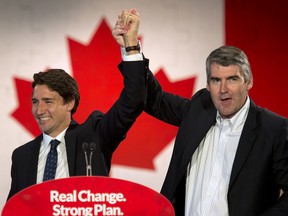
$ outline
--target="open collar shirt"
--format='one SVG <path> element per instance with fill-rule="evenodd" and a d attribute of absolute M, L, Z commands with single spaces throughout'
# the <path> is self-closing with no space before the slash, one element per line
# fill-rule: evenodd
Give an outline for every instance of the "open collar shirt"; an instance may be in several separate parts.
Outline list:
<path fill-rule="evenodd" d="M 239 141 L 242 130 L 247 117 L 250 104 L 250 99 L 248 97 L 243 107 L 230 119 L 222 119 L 217 111 L 216 124 L 211 127 L 192 156 L 192 160 L 188 166 L 186 182 L 185 216 L 229 216 L 228 209 L 227 196 L 229 183 L 232 167 Z"/>

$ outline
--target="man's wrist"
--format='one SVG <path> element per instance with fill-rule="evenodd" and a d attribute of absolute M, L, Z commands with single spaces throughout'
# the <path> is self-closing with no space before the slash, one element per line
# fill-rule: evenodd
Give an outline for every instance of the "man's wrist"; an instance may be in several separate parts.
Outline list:
<path fill-rule="evenodd" d="M 123 62 L 124 61 L 139 61 L 143 60 L 142 49 L 141 43 L 142 42 L 138 41 L 139 47 L 140 45 L 140 50 L 138 51 L 131 51 L 128 53 L 126 52 L 125 47 L 121 47 L 121 53 Z"/>
<path fill-rule="evenodd" d="M 135 53 L 139 53 L 140 51 L 140 44 L 138 40 L 137 44 L 138 45 L 130 46 L 125 47 L 126 54 L 127 53 L 133 51 L 138 51 Z"/>

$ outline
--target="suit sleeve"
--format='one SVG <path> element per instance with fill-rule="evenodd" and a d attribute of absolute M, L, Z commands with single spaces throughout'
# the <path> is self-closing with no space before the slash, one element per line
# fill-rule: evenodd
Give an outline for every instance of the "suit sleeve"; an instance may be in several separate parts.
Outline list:
<path fill-rule="evenodd" d="M 275 136 L 273 158 L 274 160 L 273 168 L 274 178 L 277 184 L 282 191 L 282 193 L 277 203 L 268 210 L 262 214 L 260 215 L 263 216 L 284 216 L 288 215 L 288 120 L 284 118 L 282 125 L 281 123 L 280 129 L 278 126 L 277 129 L 278 132 Z"/>
<path fill-rule="evenodd" d="M 109 148 L 109 152 L 113 153 L 119 144 L 125 137 L 128 131 L 141 113 L 144 109 L 147 95 L 147 81 L 146 83 L 147 75 L 148 61 L 137 61 L 125 62 L 123 61 L 118 67 L 122 74 L 124 79 L 124 87 L 122 90 L 118 99 L 104 116 L 100 124 L 101 129 L 100 130 L 105 141 L 105 148 Z"/>
<path fill-rule="evenodd" d="M 148 84 L 147 101 L 145 109 L 145 112 L 154 117 L 167 123 L 171 124 L 175 126 L 179 126 L 181 122 L 183 113 L 187 107 L 188 102 L 189 100 L 179 96 L 163 91 L 161 86 L 154 76 L 151 71 L 149 71 L 148 76 L 148 81 L 147 79 Z"/>

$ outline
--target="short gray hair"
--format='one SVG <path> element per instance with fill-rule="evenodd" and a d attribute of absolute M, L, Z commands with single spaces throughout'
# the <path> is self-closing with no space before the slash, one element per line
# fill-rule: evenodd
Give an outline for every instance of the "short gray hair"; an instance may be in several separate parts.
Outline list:
<path fill-rule="evenodd" d="M 215 50 L 210 53 L 206 60 L 206 70 L 207 82 L 209 82 L 210 74 L 211 76 L 211 71 L 210 69 L 212 64 L 216 63 L 214 64 L 220 65 L 226 67 L 226 66 L 235 65 L 239 66 L 240 70 L 243 74 L 245 81 L 246 82 L 251 81 L 253 77 L 251 71 L 250 64 L 246 55 L 242 50 L 236 47 L 232 46 L 221 46 Z"/>

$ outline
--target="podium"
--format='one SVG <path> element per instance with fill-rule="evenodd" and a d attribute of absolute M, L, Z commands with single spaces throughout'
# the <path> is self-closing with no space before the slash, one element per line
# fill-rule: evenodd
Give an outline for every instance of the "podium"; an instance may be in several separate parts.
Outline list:
<path fill-rule="evenodd" d="M 25 216 L 61 216 L 76 215 L 83 216 L 105 215 L 144 216 L 175 216 L 173 207 L 169 201 L 161 194 L 149 188 L 139 184 L 124 180 L 109 177 L 83 176 L 78 176 L 48 181 L 34 185 L 23 190 L 11 197 L 4 207 L 2 212 L 2 216 L 14 216 L 18 215 Z"/>

